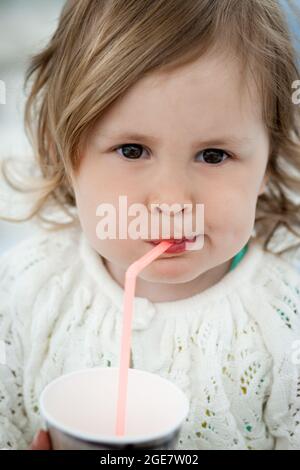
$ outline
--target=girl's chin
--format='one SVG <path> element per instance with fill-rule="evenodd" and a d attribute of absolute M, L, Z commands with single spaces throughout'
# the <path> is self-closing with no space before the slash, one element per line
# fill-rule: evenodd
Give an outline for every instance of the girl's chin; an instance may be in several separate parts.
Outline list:
<path fill-rule="evenodd" d="M 191 262 L 183 259 L 183 257 L 175 256 L 169 256 L 171 257 L 158 258 L 154 261 L 141 272 L 140 277 L 150 282 L 176 282 L 181 283 L 190 281 L 196 277 L 196 275 L 193 276 L 193 271 L 192 267 Z"/>

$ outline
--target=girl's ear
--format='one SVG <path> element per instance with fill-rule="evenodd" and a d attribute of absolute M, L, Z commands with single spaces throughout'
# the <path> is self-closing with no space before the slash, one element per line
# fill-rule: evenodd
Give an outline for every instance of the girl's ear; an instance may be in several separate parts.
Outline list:
<path fill-rule="evenodd" d="M 262 181 L 259 192 L 259 195 L 263 194 L 266 188 L 267 183 L 269 179 L 269 176 L 267 172 L 266 172 Z"/>

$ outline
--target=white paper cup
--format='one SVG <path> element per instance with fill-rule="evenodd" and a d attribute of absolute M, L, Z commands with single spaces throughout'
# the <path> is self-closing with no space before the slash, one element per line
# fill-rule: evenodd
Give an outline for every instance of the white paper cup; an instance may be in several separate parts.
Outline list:
<path fill-rule="evenodd" d="M 128 376 L 127 404 L 125 426 L 125 432 L 123 436 L 115 436 L 116 410 L 119 374 L 119 368 L 97 367 L 73 372 L 61 376 L 54 380 L 45 387 L 40 397 L 40 410 L 51 438 L 53 450 L 94 449 L 174 449 L 176 444 L 181 426 L 189 411 L 189 402 L 184 392 L 172 382 L 155 374 L 136 369 L 129 369 Z"/>

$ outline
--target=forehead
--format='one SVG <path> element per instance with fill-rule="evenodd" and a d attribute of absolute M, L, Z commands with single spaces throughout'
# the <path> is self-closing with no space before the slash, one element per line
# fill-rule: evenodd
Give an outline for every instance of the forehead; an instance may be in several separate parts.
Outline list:
<path fill-rule="evenodd" d="M 208 54 L 189 64 L 185 65 L 171 71 L 151 72 L 136 83 L 106 111 L 99 122 L 102 135 L 111 135 L 112 123 L 115 133 L 122 131 L 125 124 L 137 132 L 146 132 L 150 135 L 160 135 L 163 131 L 173 133 L 175 129 L 181 132 L 210 134 L 217 128 L 225 132 L 232 133 L 233 128 L 237 131 L 262 124 L 262 116 L 261 101 L 254 82 L 248 73 L 247 82 L 243 82 L 238 59 L 233 57 L 214 54 Z"/>

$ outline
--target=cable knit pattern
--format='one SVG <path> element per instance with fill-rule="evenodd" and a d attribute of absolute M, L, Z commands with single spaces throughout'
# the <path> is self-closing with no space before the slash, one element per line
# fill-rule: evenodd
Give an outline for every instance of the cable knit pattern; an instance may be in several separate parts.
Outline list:
<path fill-rule="evenodd" d="M 237 267 L 211 288 L 189 298 L 168 302 L 152 302 L 145 298 L 135 297 L 134 304 L 132 343 L 132 367 L 155 373 L 172 381 L 186 393 L 190 401 L 190 410 L 180 432 L 177 449 L 300 449 L 300 352 L 300 304 L 300 276 L 294 267 L 281 257 L 264 252 L 258 242 L 252 239 L 248 251 Z M 0 448 L 25 449 L 30 443 L 36 431 L 44 424 L 39 411 L 39 396 L 45 385 L 62 374 L 86 367 L 118 367 L 122 324 L 123 290 L 111 277 L 105 268 L 102 258 L 92 249 L 80 228 L 75 228 L 51 233 L 42 231 L 4 254 L 0 261 L 0 339 L 4 342 L 6 357 L 0 367 Z"/>

